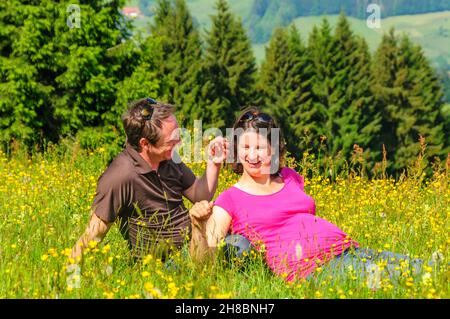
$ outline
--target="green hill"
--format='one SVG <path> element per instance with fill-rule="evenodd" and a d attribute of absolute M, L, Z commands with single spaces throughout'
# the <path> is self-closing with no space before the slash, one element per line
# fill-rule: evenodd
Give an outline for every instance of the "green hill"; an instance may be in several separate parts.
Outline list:
<path fill-rule="evenodd" d="M 348 19 L 352 26 L 353 31 L 357 34 L 365 38 L 371 50 L 375 50 L 381 40 L 383 33 L 387 32 L 390 28 L 394 27 L 398 33 L 407 33 L 411 39 L 422 46 L 427 56 L 436 63 L 440 61 L 445 60 L 448 65 L 450 65 L 450 10 L 444 12 L 390 17 L 381 20 L 381 29 L 371 29 L 367 27 L 366 21 L 350 17 Z M 314 25 L 320 24 L 323 17 L 301 17 L 293 21 L 299 30 L 305 41 Z M 336 24 L 338 15 L 326 16 L 333 27 Z M 262 46 L 257 46 L 257 50 Z"/>
<path fill-rule="evenodd" d="M 434 65 L 440 68 L 450 69 L 450 11 L 415 15 L 398 16 L 381 19 L 381 29 L 371 29 L 367 27 L 366 21 L 350 17 L 348 19 L 355 33 L 365 38 L 371 50 L 374 51 L 377 47 L 381 40 L 383 33 L 388 31 L 393 26 L 399 34 L 406 33 L 415 42 L 422 46 L 427 56 L 432 61 Z M 328 17 L 327 18 L 333 27 L 337 23 L 338 15 L 330 15 L 332 16 L 309 17 L 301 17 L 296 19 L 292 22 L 296 25 L 304 40 L 306 41 L 314 25 L 319 25 L 324 17 Z M 258 62 L 264 58 L 264 51 L 265 44 L 253 44 L 254 52 Z"/>
<path fill-rule="evenodd" d="M 393 16 L 438 12 L 450 10 L 450 2 L 447 0 L 251 0 L 253 4 L 249 16 L 246 18 L 250 36 L 254 42 L 263 43 L 269 40 L 272 31 L 277 25 L 285 26 L 291 23 L 295 18 L 309 16 L 336 15 L 343 12 L 348 16 L 358 18 L 364 20 L 369 16 L 367 9 L 370 4 L 378 4 L 381 17 L 385 18 Z"/>
<path fill-rule="evenodd" d="M 214 14 L 215 8 L 215 1 L 209 0 L 188 0 L 186 1 L 193 16 L 200 29 L 204 31 L 210 27 L 210 15 Z M 127 6 L 133 6 L 140 7 L 145 17 L 142 17 L 136 20 L 136 26 L 141 27 L 145 27 L 151 20 L 151 16 L 153 12 L 152 8 L 155 4 L 157 0 L 127 0 Z M 244 0 L 227 0 L 233 13 L 244 19 L 251 13 L 252 1 Z"/>
<path fill-rule="evenodd" d="M 412 40 L 422 46 L 427 56 L 433 61 L 434 65 L 440 68 L 450 70 L 450 10 L 440 12 L 389 17 L 381 20 L 381 29 L 371 29 L 367 27 L 366 20 L 359 19 L 352 17 L 348 17 L 355 33 L 365 37 L 371 49 L 374 51 L 381 39 L 383 33 L 394 27 L 400 33 L 404 32 L 408 34 Z M 188 5 L 195 20 L 203 33 L 210 27 L 210 17 L 214 12 L 214 1 L 210 0 L 187 0 Z M 314 25 L 320 24 L 323 16 L 311 16 L 307 17 L 300 17 L 293 20 L 305 40 L 306 40 Z M 253 1 L 229 0 L 229 4 L 232 11 L 237 15 L 241 17 L 246 24 L 249 24 L 247 20 L 253 9 Z M 260 44 L 254 43 L 253 47 L 256 58 L 260 62 L 264 57 L 265 48 L 265 43 Z M 127 6 L 138 6 L 144 1 L 150 6 L 148 10 L 151 15 L 151 7 L 156 2 L 153 0 L 129 0 Z M 146 17 L 135 19 L 135 24 L 137 27 L 145 30 L 147 24 L 151 21 L 151 17 Z M 331 25 L 335 25 L 338 15 L 327 15 Z"/>

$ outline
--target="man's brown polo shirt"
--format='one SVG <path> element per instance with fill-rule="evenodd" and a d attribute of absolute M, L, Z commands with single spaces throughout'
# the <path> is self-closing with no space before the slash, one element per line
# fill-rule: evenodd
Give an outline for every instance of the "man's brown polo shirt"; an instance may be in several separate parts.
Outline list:
<path fill-rule="evenodd" d="M 119 219 L 121 232 L 128 240 L 134 256 L 141 256 L 145 254 L 167 249 L 166 245 L 180 247 L 191 229 L 189 215 L 183 203 L 182 192 L 189 188 L 195 181 L 196 177 L 190 169 L 183 163 L 177 164 L 171 160 L 167 160 L 160 163 L 156 171 L 143 159 L 135 149 L 128 145 L 112 162 L 98 180 L 97 190 L 92 207 L 96 215 L 106 222 L 112 222 Z"/>

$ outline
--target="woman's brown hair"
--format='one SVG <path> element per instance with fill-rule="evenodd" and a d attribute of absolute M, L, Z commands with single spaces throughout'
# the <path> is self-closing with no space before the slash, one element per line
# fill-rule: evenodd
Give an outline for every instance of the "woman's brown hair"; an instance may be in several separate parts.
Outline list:
<path fill-rule="evenodd" d="M 279 173 L 280 170 L 284 164 L 284 159 L 286 151 L 285 144 L 281 131 L 274 118 L 268 114 L 263 112 L 257 106 L 250 106 L 242 111 L 242 112 L 237 118 L 233 126 L 233 137 L 234 141 L 233 145 L 234 159 L 237 159 L 232 163 L 232 168 L 235 173 L 240 174 L 244 173 L 242 164 L 238 162 L 237 148 L 238 146 L 238 137 L 235 133 L 237 129 L 242 129 L 244 132 L 252 128 L 257 133 L 263 128 L 267 133 L 267 139 L 270 145 L 272 141 L 272 129 L 278 129 L 279 134 L 278 147 L 278 157 L 274 160 L 278 162 L 272 163 L 270 165 L 278 165 L 278 170 L 275 174 Z"/>

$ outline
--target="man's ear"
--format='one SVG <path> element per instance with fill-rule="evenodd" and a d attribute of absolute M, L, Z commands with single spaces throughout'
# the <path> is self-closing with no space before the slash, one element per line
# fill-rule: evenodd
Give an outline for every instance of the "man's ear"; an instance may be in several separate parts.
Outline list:
<path fill-rule="evenodd" d="M 142 150 L 147 149 L 150 147 L 150 144 L 146 138 L 142 138 L 139 140 L 139 144 Z"/>

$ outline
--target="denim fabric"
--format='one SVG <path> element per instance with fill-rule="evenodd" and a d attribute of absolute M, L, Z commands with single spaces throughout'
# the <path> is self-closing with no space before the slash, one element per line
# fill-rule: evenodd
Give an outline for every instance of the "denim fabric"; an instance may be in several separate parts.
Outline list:
<path fill-rule="evenodd" d="M 169 258 L 168 260 L 164 261 L 164 266 L 163 266 L 165 270 L 174 271 L 178 271 L 180 267 L 179 266 L 174 260 L 173 258 Z M 189 244 L 187 243 L 180 248 L 182 258 L 187 259 L 189 256 Z"/>
<path fill-rule="evenodd" d="M 352 270 L 356 276 L 362 279 L 366 279 L 370 282 L 372 280 L 375 287 L 381 278 L 387 275 L 393 283 L 397 283 L 402 274 L 402 270 L 410 270 L 414 278 L 422 273 L 424 262 L 419 259 L 413 259 L 405 255 L 400 254 L 387 251 L 383 251 L 379 252 L 372 249 L 364 248 L 351 248 L 331 260 L 323 266 L 323 270 L 328 274 L 339 275 L 344 275 Z M 428 265 L 433 266 L 432 261 Z M 379 264 L 383 264 L 382 268 Z"/>
<path fill-rule="evenodd" d="M 234 257 L 238 258 L 243 257 L 244 253 L 244 252 L 248 254 L 249 254 L 252 248 L 252 246 L 249 240 L 245 237 L 241 235 L 235 234 L 230 235 L 226 236 L 225 241 L 225 246 L 224 250 L 226 258 L 230 260 Z"/>
<path fill-rule="evenodd" d="M 240 235 L 234 234 L 230 234 L 226 236 L 225 240 L 224 254 L 226 259 L 229 261 L 235 257 L 239 258 L 243 257 L 244 253 L 250 254 L 251 249 L 253 247 L 250 242 L 246 237 Z M 167 270 L 175 271 L 179 269 L 178 264 L 171 258 L 164 262 L 164 268 Z M 181 254 L 183 258 L 189 258 L 189 244 L 185 244 L 181 249 Z"/>

